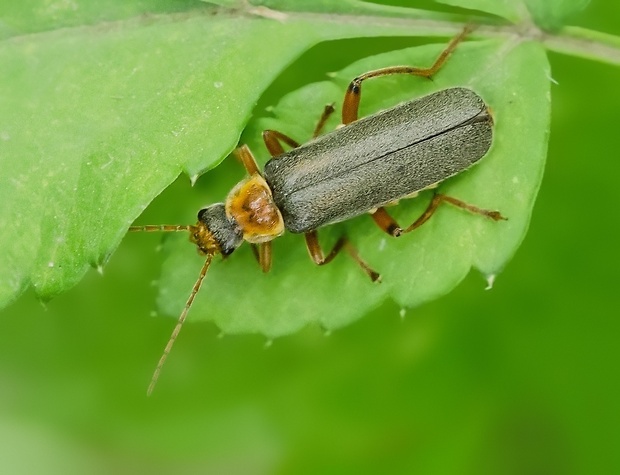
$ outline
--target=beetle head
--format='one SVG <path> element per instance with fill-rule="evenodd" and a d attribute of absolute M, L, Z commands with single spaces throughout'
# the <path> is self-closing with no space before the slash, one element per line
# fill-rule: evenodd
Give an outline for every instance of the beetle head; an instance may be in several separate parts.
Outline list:
<path fill-rule="evenodd" d="M 200 252 L 204 254 L 214 254 L 221 253 L 226 256 L 232 253 L 243 241 L 243 233 L 237 224 L 226 216 L 224 203 L 218 203 L 202 209 L 198 212 L 198 222 L 190 236 L 190 240 L 198 246 Z"/>

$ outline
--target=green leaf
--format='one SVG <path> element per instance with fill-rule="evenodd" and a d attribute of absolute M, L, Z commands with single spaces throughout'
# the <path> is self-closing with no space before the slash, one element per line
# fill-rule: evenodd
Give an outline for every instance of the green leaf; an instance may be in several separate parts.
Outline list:
<path fill-rule="evenodd" d="M 528 17 L 527 9 L 522 1 L 516 0 L 436 0 L 439 3 L 467 9 L 483 11 L 506 19 L 516 23 Z"/>
<path fill-rule="evenodd" d="M 620 37 L 618 36 L 590 30 L 578 27 L 569 27 L 561 28 L 557 35 L 549 35 L 544 38 L 543 43 L 549 50 L 572 55 L 616 65 L 620 65 Z"/>
<path fill-rule="evenodd" d="M 556 30 L 563 26 L 567 18 L 584 9 L 588 4 L 590 0 L 436 0 L 441 3 L 468 9 L 484 11 L 502 17 L 514 23 L 518 23 L 532 21 L 543 29 Z"/>
<path fill-rule="evenodd" d="M 420 18 L 426 20 L 448 20 L 467 21 L 462 17 L 458 17 L 454 15 L 426 10 L 412 8 L 412 5 L 407 5 L 406 8 L 389 5 L 381 5 L 371 2 L 356 0 L 340 0 L 336 2 L 329 0 L 253 0 L 252 4 L 257 6 L 266 8 L 277 11 L 298 12 L 303 15 L 310 13 L 356 15 L 360 15 L 355 18 L 351 17 L 348 19 L 365 22 L 364 16 L 372 15 L 383 16 L 395 16 L 401 18 Z"/>
<path fill-rule="evenodd" d="M 0 3 L 0 38 L 67 27 L 89 25 L 104 22 L 127 20 L 140 15 L 144 16 L 180 12 L 193 9 L 201 5 L 195 0 L 134 0 L 130 2 L 123 0 L 108 0 L 96 2 L 88 0 L 78 0 L 55 2 L 43 0 L 23 0 L 18 2 L 7 1 Z"/>
<path fill-rule="evenodd" d="M 259 332 L 271 337 L 288 334 L 312 322 L 331 330 L 348 324 L 385 299 L 392 298 L 403 307 L 414 306 L 448 292 L 474 267 L 491 279 L 504 267 L 524 237 L 544 166 L 549 128 L 549 69 L 543 49 L 534 42 L 489 40 L 462 44 L 432 82 L 403 76 L 376 79 L 365 87 L 361 111 L 363 115 L 414 97 L 455 85 L 464 85 L 477 91 L 490 105 L 496 121 L 494 146 L 482 163 L 441 186 L 441 191 L 477 205 L 501 211 L 509 220 L 496 223 L 445 205 L 419 230 L 398 239 L 388 238 L 365 216 L 320 230 L 320 239 L 327 250 L 341 233 L 346 233 L 367 262 L 382 274 L 383 283 L 373 284 L 351 259 L 344 254 L 325 267 L 316 267 L 308 257 L 302 236 L 288 234 L 273 242 L 274 264 L 271 273 L 262 275 L 247 245 L 225 260 L 216 259 L 189 316 L 195 320 L 212 320 L 226 333 Z M 428 45 L 364 59 L 337 73 L 333 81 L 309 85 L 283 98 L 274 111 L 274 117 L 254 121 L 244 136 L 263 163 L 268 157 L 259 141 L 261 129 L 277 129 L 301 141 L 308 139 L 324 104 L 336 101 L 339 105 L 349 80 L 364 71 L 394 64 L 430 65 L 444 45 Z M 158 302 L 164 313 L 179 314 L 195 280 L 202 261 L 183 235 L 169 240 Z M 391 211 L 402 224 L 409 224 L 423 211 L 431 195 L 427 193 L 414 200 L 405 200 Z M 213 201 L 222 201 L 226 192 L 221 188 L 208 197 Z"/>
<path fill-rule="evenodd" d="M 42 0 L 30 4 L 34 13 L 29 16 L 21 7 L 5 7 L 6 20 L 16 31 L 27 30 L 28 17 L 40 32 L 7 37 L 0 44 L 0 82 L 3 93 L 0 97 L 0 234 L 0 305 L 6 305 L 31 284 L 42 298 L 50 298 L 77 283 L 90 266 L 102 266 L 119 243 L 128 226 L 160 192 L 185 170 L 193 179 L 222 160 L 236 144 L 241 131 L 261 93 L 283 68 L 309 47 L 323 40 L 360 36 L 411 34 L 411 25 L 386 21 L 372 25 L 362 22 L 344 22 L 336 28 L 324 18 L 300 16 L 272 19 L 251 15 L 256 12 L 268 17 L 265 11 L 221 10 L 203 5 L 180 12 L 162 12 L 163 0 L 152 5 L 157 14 L 138 13 L 138 9 L 113 2 L 100 10 L 86 2 L 58 11 L 58 25 L 84 25 L 55 29 L 43 20 L 51 5 Z"/>
<path fill-rule="evenodd" d="M 591 0 L 524 0 L 535 23 L 546 30 L 557 30 L 563 26 L 567 18 L 583 10 Z"/>

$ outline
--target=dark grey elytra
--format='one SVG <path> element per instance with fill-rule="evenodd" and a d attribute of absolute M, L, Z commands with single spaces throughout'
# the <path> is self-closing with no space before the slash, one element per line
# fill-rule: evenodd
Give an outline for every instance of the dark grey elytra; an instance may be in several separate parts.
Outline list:
<path fill-rule="evenodd" d="M 469 168 L 484 156 L 490 147 L 493 135 L 493 121 L 482 98 L 470 89 L 459 87 L 440 91 L 358 120 L 342 128 L 321 136 L 301 146 L 272 159 L 266 164 L 263 174 L 272 191 L 275 203 L 281 211 L 286 229 L 294 233 L 305 233 L 325 225 L 349 219 L 433 186 Z"/>

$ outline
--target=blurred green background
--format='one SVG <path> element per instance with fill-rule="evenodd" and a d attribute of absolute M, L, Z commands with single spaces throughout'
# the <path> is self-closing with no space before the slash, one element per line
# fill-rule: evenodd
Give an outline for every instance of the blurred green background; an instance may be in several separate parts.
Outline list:
<path fill-rule="evenodd" d="M 484 291 L 485 281 L 474 272 L 452 293 L 435 302 L 405 312 L 389 302 L 351 326 L 326 336 L 320 328 L 310 328 L 267 346 L 264 336 L 219 336 L 212 324 L 187 324 L 152 398 L 144 396 L 150 375 L 175 321 L 153 317 L 161 255 L 156 252 L 159 236 L 129 235 L 100 276 L 93 270 L 78 287 L 43 306 L 30 291 L 0 315 L 0 473 L 193 473 L 258 474 L 265 473 L 586 474 L 620 473 L 620 421 L 618 375 L 620 320 L 617 183 L 620 178 L 620 136 L 618 123 L 620 68 L 551 54 L 554 80 L 552 128 L 547 169 L 527 239 L 490 291 Z M 322 72 L 336 69 L 365 54 L 423 42 L 418 40 L 374 39 L 323 44 L 306 53 L 268 90 L 257 111 L 301 84 L 309 68 L 320 80 Z M 192 189 L 183 176 L 146 211 L 153 222 L 174 220 L 182 206 L 195 211 L 201 204 L 201 184 Z M 620 35 L 620 6 L 610 0 L 596 1 L 571 23 Z M 243 299 L 243 291 L 230 282 L 230 289 Z"/>

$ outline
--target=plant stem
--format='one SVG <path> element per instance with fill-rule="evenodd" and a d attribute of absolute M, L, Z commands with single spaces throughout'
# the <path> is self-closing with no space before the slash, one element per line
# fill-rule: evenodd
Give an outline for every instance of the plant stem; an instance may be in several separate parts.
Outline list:
<path fill-rule="evenodd" d="M 544 31 L 532 23 L 526 22 L 519 24 L 498 23 L 494 17 L 476 17 L 391 7 L 394 12 L 383 6 L 379 12 L 366 11 L 358 13 L 322 13 L 298 11 L 290 12 L 272 10 L 265 7 L 255 7 L 248 5 L 246 13 L 285 22 L 294 21 L 327 22 L 335 25 L 361 25 L 390 30 L 392 36 L 451 36 L 462 30 L 465 24 L 479 24 L 475 31 L 475 36 L 490 37 L 520 36 L 524 41 L 530 40 L 539 41 L 549 50 L 561 53 L 616 65 L 620 65 L 620 37 L 579 27 L 566 26 L 556 33 Z"/>

